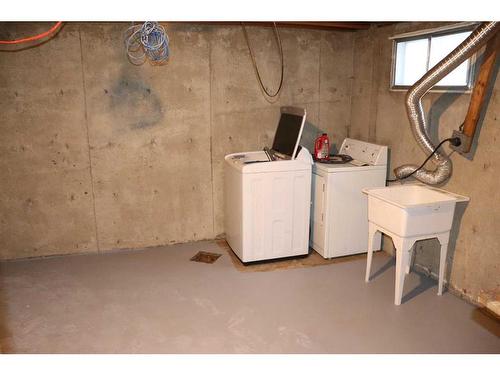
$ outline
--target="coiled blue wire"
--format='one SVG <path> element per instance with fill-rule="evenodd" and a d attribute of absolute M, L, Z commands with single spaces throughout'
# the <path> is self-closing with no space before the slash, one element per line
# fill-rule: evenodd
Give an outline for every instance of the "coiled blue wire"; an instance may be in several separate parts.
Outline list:
<path fill-rule="evenodd" d="M 134 65 L 139 65 L 145 62 L 146 58 L 150 59 L 153 63 L 161 63 L 167 60 L 170 54 L 169 45 L 169 39 L 164 27 L 157 22 L 148 21 L 141 25 L 134 25 L 128 28 L 125 32 L 125 45 L 129 59 Z"/>

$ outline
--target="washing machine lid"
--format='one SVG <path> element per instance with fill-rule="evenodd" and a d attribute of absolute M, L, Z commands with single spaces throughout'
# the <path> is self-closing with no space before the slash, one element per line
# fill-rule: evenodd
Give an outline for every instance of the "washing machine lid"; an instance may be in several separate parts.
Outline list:
<path fill-rule="evenodd" d="M 282 155 L 287 159 L 294 160 L 298 153 L 298 149 L 306 118 L 306 110 L 302 108 L 286 106 L 288 107 L 281 107 L 279 112 L 281 112 L 272 147 L 272 150 Z"/>

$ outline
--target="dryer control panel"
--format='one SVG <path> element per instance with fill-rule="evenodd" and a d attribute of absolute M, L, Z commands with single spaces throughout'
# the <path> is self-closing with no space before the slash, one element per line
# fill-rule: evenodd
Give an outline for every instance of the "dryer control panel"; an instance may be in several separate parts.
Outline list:
<path fill-rule="evenodd" d="M 387 165 L 387 156 L 388 150 L 387 146 L 383 146 L 354 139 L 346 138 L 343 142 L 339 152 L 341 154 L 345 154 L 351 156 L 355 161 L 374 166 L 379 165 Z"/>

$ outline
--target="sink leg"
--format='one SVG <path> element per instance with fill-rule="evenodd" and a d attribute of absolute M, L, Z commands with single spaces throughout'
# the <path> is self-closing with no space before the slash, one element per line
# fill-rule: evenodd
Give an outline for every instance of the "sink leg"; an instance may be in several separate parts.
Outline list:
<path fill-rule="evenodd" d="M 448 244 L 449 236 L 449 231 L 447 234 L 438 236 L 438 240 L 439 240 L 441 246 L 440 253 L 439 276 L 438 287 L 438 295 L 442 295 L 444 281 L 444 277 L 446 266 L 446 260 Z"/>
<path fill-rule="evenodd" d="M 396 269 L 395 292 L 395 297 L 394 301 L 395 305 L 400 305 L 401 303 L 404 285 L 404 280 L 406 275 L 405 271 L 408 264 L 409 252 L 414 242 L 410 240 L 406 240 L 402 238 L 393 238 L 393 241 L 396 248 Z"/>
<path fill-rule="evenodd" d="M 409 275 L 411 267 L 413 255 L 413 246 L 412 246 L 409 251 L 408 254 L 408 261 L 406 267 L 405 273 Z"/>
<path fill-rule="evenodd" d="M 368 240 L 367 262 L 365 278 L 365 282 L 369 282 L 373 254 L 375 243 L 375 239 L 377 231 L 376 227 L 371 223 L 369 223 Z"/>

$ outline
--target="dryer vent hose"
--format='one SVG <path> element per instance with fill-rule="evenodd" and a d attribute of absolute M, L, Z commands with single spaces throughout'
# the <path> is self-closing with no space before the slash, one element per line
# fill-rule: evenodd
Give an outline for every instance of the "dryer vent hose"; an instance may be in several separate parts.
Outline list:
<path fill-rule="evenodd" d="M 479 50 L 490 39 L 499 31 L 499 22 L 484 22 L 479 25 L 470 35 L 469 37 L 429 71 L 411 87 L 406 96 L 405 102 L 408 117 L 413 134 L 422 150 L 429 156 L 436 148 L 429 136 L 429 125 L 425 118 L 421 101 L 423 96 L 437 83 L 444 77 Z M 420 166 L 408 164 L 397 167 L 394 172 L 398 179 L 402 179 L 411 174 L 418 180 L 424 183 L 432 185 L 440 184 L 445 181 L 451 176 L 452 170 L 452 163 L 446 154 L 438 150 L 435 154 L 432 159 L 436 165 L 435 169 L 431 171 L 424 168 L 417 170 Z"/>

